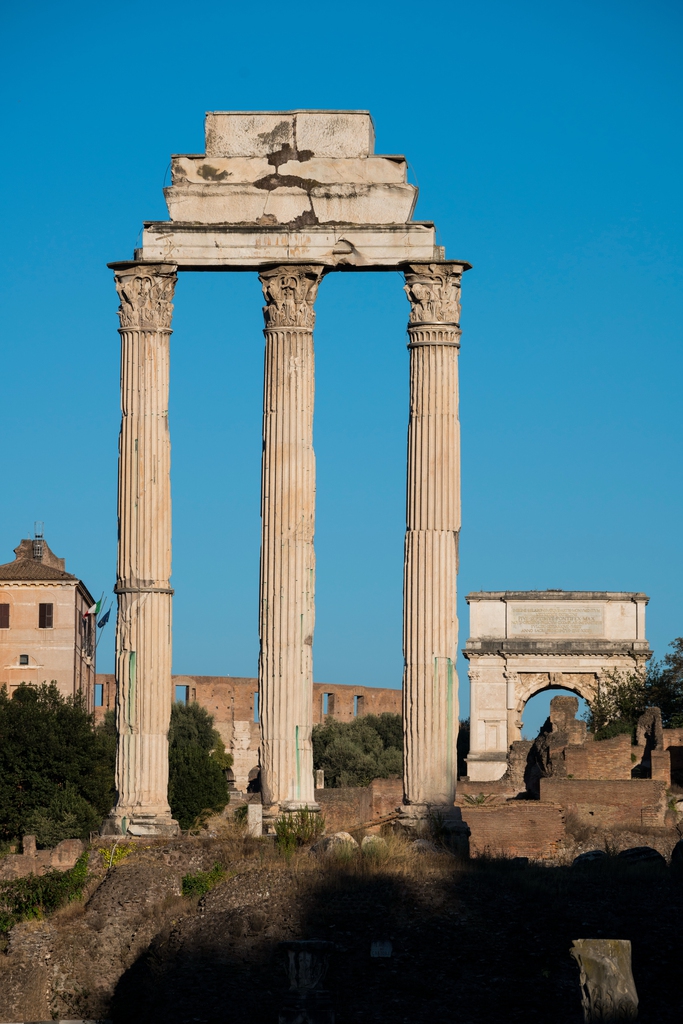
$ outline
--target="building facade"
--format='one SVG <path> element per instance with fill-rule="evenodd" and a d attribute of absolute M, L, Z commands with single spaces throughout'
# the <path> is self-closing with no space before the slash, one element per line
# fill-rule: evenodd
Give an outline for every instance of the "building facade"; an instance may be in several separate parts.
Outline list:
<path fill-rule="evenodd" d="M 24 539 L 15 550 L 15 560 L 0 566 L 0 687 L 6 686 L 10 695 L 21 682 L 36 685 L 55 681 L 61 694 L 67 698 L 83 691 L 92 709 L 95 693 L 96 659 L 95 616 L 86 614 L 94 603 L 91 594 L 78 578 L 65 570 L 65 560 L 53 554 L 43 537 L 38 535 L 33 539 Z"/>

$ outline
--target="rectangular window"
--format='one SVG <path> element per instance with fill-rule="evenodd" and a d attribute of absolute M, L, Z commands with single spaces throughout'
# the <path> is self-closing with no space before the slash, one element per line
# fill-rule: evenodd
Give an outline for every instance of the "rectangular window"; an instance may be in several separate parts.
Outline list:
<path fill-rule="evenodd" d="M 334 693 L 323 693 L 322 698 L 322 710 L 323 716 L 330 715 L 334 715 L 335 709 L 335 697 Z"/>
<path fill-rule="evenodd" d="M 364 697 L 361 695 L 355 695 L 354 698 L 354 717 L 356 717 L 363 714 Z"/>
<path fill-rule="evenodd" d="M 39 628 L 44 629 L 49 629 L 53 628 L 53 603 L 39 603 Z"/>
<path fill-rule="evenodd" d="M 95 684 L 94 689 L 94 707 L 102 707 L 104 703 L 103 696 L 104 696 L 103 692 L 104 688 L 103 684 Z"/>
<path fill-rule="evenodd" d="M 255 723 L 259 723 L 259 695 L 258 691 L 253 693 L 253 720 Z"/>
<path fill-rule="evenodd" d="M 0 629 L 9 629 L 9 622 L 10 614 L 9 616 L 10 607 L 8 603 L 0 604 Z"/>
<path fill-rule="evenodd" d="M 21 654 L 19 657 L 19 664 L 22 666 L 28 666 L 29 662 L 29 656 L 26 654 Z"/>
<path fill-rule="evenodd" d="M 187 704 L 189 700 L 189 686 L 179 685 L 175 685 L 175 701 L 183 704 Z"/>

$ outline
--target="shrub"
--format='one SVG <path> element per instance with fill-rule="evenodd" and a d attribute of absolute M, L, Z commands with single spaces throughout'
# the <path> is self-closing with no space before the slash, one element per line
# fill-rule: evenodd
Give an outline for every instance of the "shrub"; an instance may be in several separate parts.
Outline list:
<path fill-rule="evenodd" d="M 26 817 L 25 826 L 27 833 L 35 835 L 38 844 L 44 847 L 53 847 L 64 839 L 75 838 L 88 839 L 90 833 L 99 829 L 101 817 L 90 803 L 81 796 L 74 785 L 70 782 L 61 790 L 57 790 L 46 808 L 37 808 Z"/>
<path fill-rule="evenodd" d="M 7 932 L 18 922 L 34 918 L 40 918 L 67 903 L 81 898 L 87 877 L 88 852 L 84 852 L 72 870 L 61 872 L 54 870 L 38 877 L 31 875 L 8 882 L 0 883 L 0 932 Z"/>
<path fill-rule="evenodd" d="M 225 878 L 226 873 L 223 867 L 219 863 L 215 863 L 211 871 L 200 871 L 194 874 L 187 874 L 182 879 L 182 895 L 188 897 L 193 897 L 197 898 L 202 896 Z"/>
<path fill-rule="evenodd" d="M 386 778 L 401 774 L 403 762 L 402 747 L 402 721 L 400 715 L 386 712 L 379 715 L 366 715 L 345 724 L 329 717 L 323 725 L 314 726 L 312 735 L 314 763 L 316 769 L 324 768 L 326 785 L 331 787 L 366 786 L 375 778 Z"/>
<path fill-rule="evenodd" d="M 96 828 L 112 806 L 115 798 L 114 786 L 115 734 L 109 726 L 94 727 L 94 717 L 88 713 L 82 696 L 63 698 L 54 684 L 36 687 L 21 684 L 10 699 L 5 686 L 0 691 L 0 840 L 10 840 L 32 832 L 34 826 L 42 834 L 41 845 L 51 845 L 56 834 L 61 838 L 88 838 L 89 831 Z"/>
<path fill-rule="evenodd" d="M 275 825 L 277 849 L 288 858 L 296 848 L 314 841 L 324 832 L 325 824 L 324 818 L 320 814 L 304 808 L 292 814 L 283 814 L 276 821 Z"/>
<path fill-rule="evenodd" d="M 227 754 L 219 734 L 213 727 L 213 717 L 197 703 L 186 704 L 176 703 L 172 708 L 169 736 L 169 801 L 173 815 L 178 821 L 182 829 L 189 829 L 202 815 L 220 812 L 228 804 L 229 796 L 225 770 L 232 762 L 231 756 Z"/>

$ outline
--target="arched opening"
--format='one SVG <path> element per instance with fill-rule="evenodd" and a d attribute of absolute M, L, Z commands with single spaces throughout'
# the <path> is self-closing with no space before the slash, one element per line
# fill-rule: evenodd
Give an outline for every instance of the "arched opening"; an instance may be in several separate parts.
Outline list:
<path fill-rule="evenodd" d="M 579 700 L 578 718 L 582 718 L 588 710 L 588 705 L 585 699 L 578 690 L 564 687 L 551 685 L 537 691 L 526 700 L 522 713 L 522 739 L 533 741 L 537 736 L 541 728 L 548 717 L 552 698 L 559 695 L 576 696 Z"/>

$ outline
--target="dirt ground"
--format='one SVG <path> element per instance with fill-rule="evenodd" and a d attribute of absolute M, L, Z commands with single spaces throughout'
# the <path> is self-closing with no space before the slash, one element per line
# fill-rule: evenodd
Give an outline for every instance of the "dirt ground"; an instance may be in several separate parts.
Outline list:
<path fill-rule="evenodd" d="M 25 975 L 33 978 L 32 1012 L 36 1014 L 36 986 L 42 978 L 45 1018 L 108 1018 L 118 1024 L 195 1024 L 275 1024 L 287 983 L 279 941 L 317 937 L 335 942 L 325 986 L 330 991 L 338 1024 L 452 1024 L 511 1024 L 518 1021 L 581 1024 L 578 969 L 567 951 L 578 937 L 626 938 L 632 941 L 634 978 L 640 998 L 640 1024 L 680 1022 L 683 1009 L 681 922 L 683 918 L 683 872 L 657 866 L 624 864 L 615 857 L 589 867 L 523 865 L 501 860 L 460 862 L 448 852 L 420 852 L 394 836 L 380 855 L 314 856 L 303 850 L 286 861 L 267 840 L 252 840 L 227 824 L 219 835 L 179 839 L 167 844 L 140 845 L 117 866 L 105 872 L 99 849 L 90 854 L 94 874 L 85 900 L 62 909 L 50 919 L 16 925 L 0 963 L 0 989 L 13 993 L 14 1006 L 0 1005 L 0 1020 L 21 1020 L 17 980 Z M 182 875 L 211 868 L 216 861 L 224 865 L 228 877 L 199 900 L 180 896 Z M 371 958 L 370 947 L 374 940 L 390 940 L 393 954 L 388 958 Z"/>

